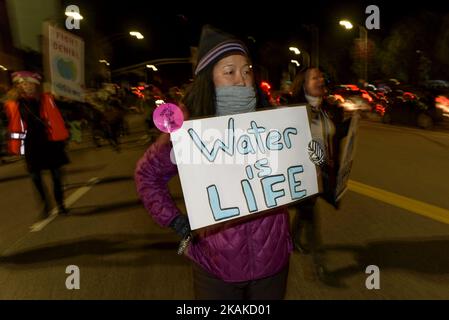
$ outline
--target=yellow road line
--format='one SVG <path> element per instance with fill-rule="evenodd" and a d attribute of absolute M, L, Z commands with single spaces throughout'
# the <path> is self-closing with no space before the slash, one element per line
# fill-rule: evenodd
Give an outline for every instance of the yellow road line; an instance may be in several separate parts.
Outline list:
<path fill-rule="evenodd" d="M 363 195 L 389 204 L 406 210 L 432 219 L 449 225 L 449 210 L 432 205 L 406 197 L 390 192 L 351 180 L 348 181 L 348 189 L 352 191 Z"/>

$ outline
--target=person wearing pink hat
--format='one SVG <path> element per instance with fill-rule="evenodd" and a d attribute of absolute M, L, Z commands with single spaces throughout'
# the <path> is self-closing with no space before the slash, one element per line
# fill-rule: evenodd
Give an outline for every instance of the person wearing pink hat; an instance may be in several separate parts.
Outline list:
<path fill-rule="evenodd" d="M 70 136 L 62 116 L 50 94 L 41 92 L 41 78 L 39 74 L 27 71 L 21 71 L 12 73 L 12 80 L 18 95 L 17 99 L 6 101 L 4 106 L 8 119 L 8 128 L 9 134 L 8 149 L 9 153 L 17 155 L 24 155 L 28 171 L 30 174 L 43 206 L 41 213 L 41 218 L 46 218 L 49 214 L 51 208 L 42 179 L 42 170 L 50 170 L 53 182 L 54 195 L 59 213 L 67 213 L 63 199 L 63 190 L 61 172 L 60 167 L 70 162 L 65 152 L 65 140 Z"/>

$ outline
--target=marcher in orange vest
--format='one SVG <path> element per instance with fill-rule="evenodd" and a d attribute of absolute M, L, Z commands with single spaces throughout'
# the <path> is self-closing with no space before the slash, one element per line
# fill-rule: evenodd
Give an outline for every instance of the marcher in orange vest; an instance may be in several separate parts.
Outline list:
<path fill-rule="evenodd" d="M 39 74 L 26 71 L 20 71 L 12 74 L 12 80 L 18 92 L 18 99 L 5 101 L 5 111 L 9 120 L 8 129 L 9 135 L 8 150 L 11 154 L 24 155 L 27 167 L 44 207 L 42 217 L 47 217 L 50 211 L 50 206 L 42 180 L 42 170 L 50 170 L 53 182 L 54 195 L 58 208 L 58 212 L 63 214 L 67 213 L 63 200 L 62 176 L 60 168 L 69 161 L 64 149 L 69 134 L 61 114 L 57 107 L 51 95 L 47 93 L 42 93 L 40 84 L 41 78 Z"/>

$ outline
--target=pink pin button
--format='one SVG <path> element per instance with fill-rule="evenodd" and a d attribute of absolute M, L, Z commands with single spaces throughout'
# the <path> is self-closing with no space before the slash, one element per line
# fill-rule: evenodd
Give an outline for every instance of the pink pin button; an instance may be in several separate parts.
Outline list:
<path fill-rule="evenodd" d="M 183 113 L 181 109 L 177 105 L 170 103 L 165 103 L 160 105 L 154 110 L 153 115 L 153 121 L 155 125 L 159 130 L 163 132 L 170 133 L 175 131 L 182 127 L 184 119 Z"/>

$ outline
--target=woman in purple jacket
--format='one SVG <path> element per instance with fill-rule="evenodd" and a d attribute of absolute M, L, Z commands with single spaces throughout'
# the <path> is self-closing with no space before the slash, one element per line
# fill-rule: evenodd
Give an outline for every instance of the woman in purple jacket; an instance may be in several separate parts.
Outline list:
<path fill-rule="evenodd" d="M 289 267 L 289 256 L 293 248 L 289 230 L 289 219 L 287 209 L 283 207 L 265 213 L 252 215 L 205 228 L 195 234 L 184 252 L 193 262 L 194 290 L 196 299 L 283 299 L 285 294 Z M 202 32 L 198 53 L 198 61 L 195 72 L 195 79 L 184 100 L 186 106 L 192 116 L 219 116 L 254 111 L 256 106 L 256 97 L 255 86 L 247 49 L 244 44 L 230 35 L 205 25 Z M 191 232 L 187 217 L 179 211 L 169 193 L 167 184 L 170 178 L 177 174 L 177 167 L 170 159 L 171 145 L 168 135 L 163 135 L 148 149 L 137 165 L 135 175 L 137 190 L 146 208 L 159 225 L 172 227 L 184 240 Z"/>

